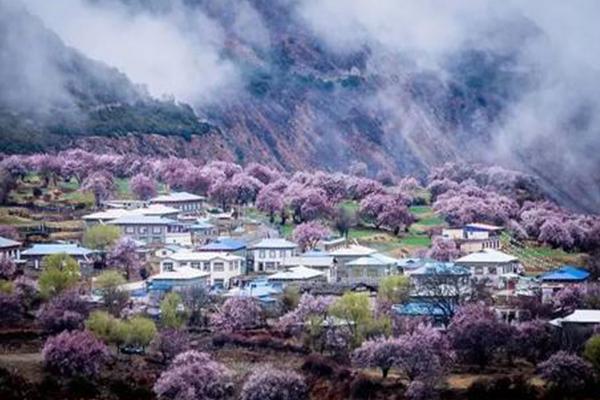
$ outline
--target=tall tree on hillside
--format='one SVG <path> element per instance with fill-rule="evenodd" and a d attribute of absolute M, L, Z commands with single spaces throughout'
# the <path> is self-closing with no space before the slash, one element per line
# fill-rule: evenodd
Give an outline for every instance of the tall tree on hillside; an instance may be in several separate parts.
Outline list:
<path fill-rule="evenodd" d="M 90 174 L 88 177 L 86 177 L 82 183 L 81 190 L 91 192 L 94 196 L 97 208 L 101 205 L 102 201 L 107 200 L 112 193 L 114 192 L 115 188 L 114 182 L 112 176 L 108 173 L 104 171 L 101 171 Z"/>
<path fill-rule="evenodd" d="M 292 235 L 294 240 L 299 246 L 302 252 L 313 249 L 317 246 L 318 242 L 328 236 L 330 232 L 325 226 L 315 221 L 301 223 L 295 228 Z"/>
<path fill-rule="evenodd" d="M 137 174 L 131 178 L 130 183 L 130 187 L 132 192 L 138 199 L 143 200 L 147 200 L 157 195 L 156 181 L 153 179 L 143 174 Z"/>

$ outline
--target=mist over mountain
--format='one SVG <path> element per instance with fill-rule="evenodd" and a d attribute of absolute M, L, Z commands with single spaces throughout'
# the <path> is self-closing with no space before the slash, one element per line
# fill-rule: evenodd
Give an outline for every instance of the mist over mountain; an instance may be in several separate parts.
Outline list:
<path fill-rule="evenodd" d="M 598 69 L 600 27 L 593 21 L 600 8 L 595 1 L 516 1 L 404 2 L 381 0 L 376 3 L 359 0 L 182 0 L 178 1 L 106 0 L 14 1 L 0 0 L 0 150 L 10 152 L 55 149 L 74 145 L 93 149 L 221 157 L 241 162 L 258 161 L 286 168 L 346 169 L 351 161 L 364 161 L 373 175 L 382 168 L 396 174 L 425 175 L 430 167 L 451 160 L 488 162 L 521 169 L 538 177 L 548 191 L 562 203 L 579 209 L 600 211 L 600 149 Z"/>

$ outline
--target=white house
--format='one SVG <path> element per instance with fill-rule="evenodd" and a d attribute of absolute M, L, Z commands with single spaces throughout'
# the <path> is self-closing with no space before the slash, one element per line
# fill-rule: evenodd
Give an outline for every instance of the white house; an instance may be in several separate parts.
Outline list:
<path fill-rule="evenodd" d="M 380 253 L 373 253 L 347 262 L 342 266 L 337 266 L 337 281 L 341 282 L 354 284 L 358 283 L 371 284 L 376 284 L 382 279 L 388 276 L 398 274 L 397 259 L 388 256 Z"/>
<path fill-rule="evenodd" d="M 107 225 L 114 225 L 120 228 L 122 234 L 129 236 L 134 239 L 149 244 L 153 243 L 158 244 L 166 242 L 167 233 L 179 230 L 180 224 L 176 221 L 171 219 L 154 216 L 137 216 L 125 216 L 109 221 Z"/>
<path fill-rule="evenodd" d="M 223 253 L 206 252 L 180 251 L 164 257 L 160 262 L 160 267 L 161 271 L 174 271 L 181 268 L 190 268 L 202 271 L 210 274 L 209 279 L 210 285 L 217 285 L 225 287 L 231 287 L 234 279 L 238 277 L 244 273 L 244 267 L 243 258 L 235 255 Z"/>
<path fill-rule="evenodd" d="M 297 244 L 281 238 L 267 238 L 249 247 L 254 260 L 254 268 L 255 272 L 272 272 L 278 270 L 284 264 L 285 260 L 295 256 L 297 251 Z"/>
<path fill-rule="evenodd" d="M 349 262 L 358 258 L 368 256 L 372 254 L 377 253 L 377 250 L 364 246 L 357 244 L 352 244 L 347 246 L 339 248 L 328 253 L 335 258 L 334 259 L 338 267 L 342 266 Z"/>
<path fill-rule="evenodd" d="M 445 228 L 442 232 L 442 236 L 457 241 L 459 248 L 462 253 L 470 253 L 479 251 L 485 249 L 501 249 L 501 244 L 500 235 L 504 228 L 498 226 L 480 223 L 472 223 L 466 225 L 462 228 Z"/>
<path fill-rule="evenodd" d="M 331 283 L 333 276 L 333 272 L 334 260 L 332 256 L 326 255 L 301 255 L 284 259 L 282 266 L 285 268 L 292 268 L 301 266 L 320 271 L 327 277 L 327 281 Z"/>
<path fill-rule="evenodd" d="M 518 272 L 520 268 L 519 260 L 516 257 L 497 250 L 487 248 L 477 252 L 471 253 L 454 261 L 458 265 L 469 269 L 473 277 L 478 279 L 485 278 L 489 279 L 493 283 L 497 283 L 500 276 L 505 274 Z"/>

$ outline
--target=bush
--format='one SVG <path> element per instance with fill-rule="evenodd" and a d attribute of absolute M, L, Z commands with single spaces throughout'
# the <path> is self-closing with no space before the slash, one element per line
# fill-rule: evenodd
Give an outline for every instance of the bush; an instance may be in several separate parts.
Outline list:
<path fill-rule="evenodd" d="M 243 386 L 241 394 L 241 400 L 277 400 L 281 399 L 292 400 L 302 400 L 308 398 L 308 388 L 302 376 L 292 371 L 284 371 L 268 366 L 253 371 Z"/>
<path fill-rule="evenodd" d="M 100 341 L 89 331 L 65 331 L 60 334 L 47 339 L 42 352 L 45 366 L 50 370 L 66 377 L 71 377 L 80 376 L 91 377 L 97 375 L 110 358 L 110 354 L 108 349 L 105 344 Z"/>
<path fill-rule="evenodd" d="M 316 376 L 325 378 L 332 376 L 337 368 L 337 364 L 331 360 L 317 353 L 313 353 L 306 357 L 303 364 L 301 368 L 304 372 L 310 373 Z"/>
<path fill-rule="evenodd" d="M 583 355 L 587 360 L 593 364 L 597 371 L 600 371 L 600 335 L 594 335 L 586 342 Z"/>
<path fill-rule="evenodd" d="M 594 377 L 592 366 L 588 363 L 576 355 L 563 351 L 559 351 L 553 355 L 547 360 L 539 364 L 538 366 L 541 377 L 547 381 L 551 390 L 557 393 L 565 395 L 572 395 L 582 393 L 588 385 L 592 384 Z"/>
<path fill-rule="evenodd" d="M 513 377 L 483 378 L 473 382 L 467 390 L 467 396 L 469 400 L 479 400 L 483 399 L 490 400 L 503 400 L 507 399 L 524 400 L 535 399 L 537 395 L 535 388 L 529 384 L 525 378 L 521 375 Z"/>
<path fill-rule="evenodd" d="M 87 308 L 85 302 L 80 297 L 77 292 L 71 290 L 62 293 L 53 298 L 41 307 L 38 313 L 38 320 L 45 331 L 53 334 L 61 332 L 64 330 L 72 330 L 81 329 L 87 313 Z"/>
<path fill-rule="evenodd" d="M 183 305 L 182 297 L 176 292 L 172 292 L 167 294 L 160 304 L 160 317 L 162 325 L 167 328 L 172 328 L 177 329 L 182 327 L 188 317 L 178 309 Z"/>

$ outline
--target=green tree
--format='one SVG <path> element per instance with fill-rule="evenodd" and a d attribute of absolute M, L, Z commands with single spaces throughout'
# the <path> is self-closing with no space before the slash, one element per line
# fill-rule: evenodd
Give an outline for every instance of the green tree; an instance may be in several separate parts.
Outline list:
<path fill-rule="evenodd" d="M 87 229 L 83 238 L 83 242 L 86 247 L 104 252 L 118 240 L 120 236 L 120 231 L 118 227 L 110 225 L 104 225 L 98 224 Z"/>
<path fill-rule="evenodd" d="M 600 335 L 594 335 L 587 341 L 585 345 L 583 354 L 586 359 L 591 362 L 598 371 L 600 371 Z"/>
<path fill-rule="evenodd" d="M 300 292 L 298 286 L 286 286 L 283 292 L 281 300 L 283 312 L 289 312 L 295 309 L 298 305 L 300 298 Z"/>
<path fill-rule="evenodd" d="M 122 274 L 115 270 L 107 270 L 98 276 L 95 280 L 95 287 L 101 290 L 104 303 L 111 314 L 118 315 L 129 299 L 128 293 L 119 287 L 127 282 L 126 281 Z"/>
<path fill-rule="evenodd" d="M 383 301 L 393 304 L 398 304 L 406 302 L 409 296 L 410 284 L 408 277 L 399 275 L 394 275 L 385 278 L 380 281 L 378 292 L 378 298 Z"/>
<path fill-rule="evenodd" d="M 150 319 L 138 316 L 124 323 L 124 344 L 131 346 L 140 347 L 144 349 L 148 346 L 157 333 L 157 329 L 155 323 Z"/>
<path fill-rule="evenodd" d="M 93 311 L 85 322 L 85 327 L 97 337 L 107 343 L 113 343 L 117 342 L 116 337 L 118 334 L 119 327 L 116 325 L 123 323 L 105 311 Z"/>
<path fill-rule="evenodd" d="M 373 324 L 373 317 L 370 302 L 368 296 L 363 293 L 347 292 L 332 304 L 329 311 L 332 316 L 337 318 L 347 325 L 353 337 L 353 343 L 356 347 L 361 343 L 369 329 Z"/>
<path fill-rule="evenodd" d="M 160 304 L 161 320 L 162 325 L 165 327 L 178 329 L 185 323 L 187 316 L 182 312 L 180 310 L 183 305 L 183 301 L 181 296 L 177 292 L 172 292 L 167 294 Z"/>
<path fill-rule="evenodd" d="M 47 298 L 52 297 L 73 286 L 77 283 L 80 277 L 80 270 L 78 262 L 72 257 L 64 253 L 47 256 L 43 258 L 42 263 L 44 269 L 39 278 L 38 283 L 40 292 L 43 298 Z"/>
<path fill-rule="evenodd" d="M 9 294 L 13 293 L 14 287 L 13 283 L 11 281 L 0 279 L 0 294 Z"/>

